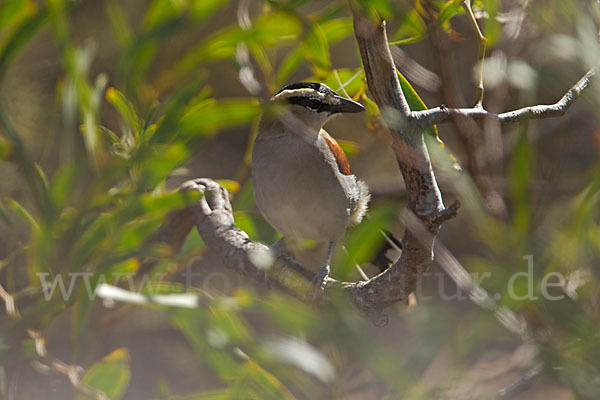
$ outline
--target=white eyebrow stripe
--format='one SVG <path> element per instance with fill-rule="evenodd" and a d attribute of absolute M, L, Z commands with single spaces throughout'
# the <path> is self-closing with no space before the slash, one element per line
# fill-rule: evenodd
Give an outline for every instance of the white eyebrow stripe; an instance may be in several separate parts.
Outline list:
<path fill-rule="evenodd" d="M 324 94 L 313 89 L 307 88 L 301 88 L 297 89 L 286 89 L 271 98 L 273 101 L 292 97 L 304 94 L 309 96 L 317 98 L 321 100 L 325 98 Z"/>

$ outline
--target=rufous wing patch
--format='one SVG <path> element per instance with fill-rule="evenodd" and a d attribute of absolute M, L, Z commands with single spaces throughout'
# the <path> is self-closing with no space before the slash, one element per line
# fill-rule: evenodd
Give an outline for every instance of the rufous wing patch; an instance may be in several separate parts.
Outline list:
<path fill-rule="evenodd" d="M 341 147 L 334 138 L 325 132 L 321 131 L 325 134 L 323 136 L 327 143 L 335 158 L 340 172 L 345 175 L 351 175 L 350 165 L 344 152 Z"/>

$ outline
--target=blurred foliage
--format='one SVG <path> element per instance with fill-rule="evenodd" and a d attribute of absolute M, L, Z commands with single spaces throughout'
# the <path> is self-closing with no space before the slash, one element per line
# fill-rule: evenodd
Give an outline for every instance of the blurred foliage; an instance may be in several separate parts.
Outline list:
<path fill-rule="evenodd" d="M 180 254 L 149 240 L 170 212 L 197 201 L 199 196 L 168 191 L 166 181 L 177 176 L 201 150 L 237 127 L 253 135 L 267 95 L 293 79 L 319 80 L 366 105 L 365 130 L 380 131 L 379 112 L 368 93 L 357 53 L 353 66 L 339 66 L 332 50 L 353 37 L 351 13 L 345 1 L 274 0 L 229 2 L 221 0 L 137 1 L 8 0 L 0 2 L 0 79 L 4 85 L 9 74 L 42 39 L 51 44 L 61 69 L 53 83 L 52 96 L 58 120 L 32 138 L 25 133 L 5 95 L 0 96 L 0 153 L 2 168 L 18 170 L 18 188 L 0 195 L 1 248 L 0 282 L 7 313 L 0 317 L 0 397 L 8 397 L 18 364 L 38 360 L 52 367 L 52 355 L 40 349 L 31 331 L 50 335 L 57 325 L 71 345 L 62 361 L 85 364 L 86 370 L 71 378 L 74 398 L 83 399 L 98 390 L 111 399 L 130 398 L 142 355 L 116 345 L 106 352 L 87 345 L 95 322 L 133 316 L 143 308 L 164 317 L 190 350 L 174 362 L 182 365 L 199 364 L 213 375 L 183 394 L 175 381 L 145 381 L 146 395 L 159 399 L 405 398 L 414 399 L 440 398 L 457 386 L 480 350 L 495 343 L 508 347 L 530 342 L 540 346 L 536 361 L 544 363 L 544 372 L 581 399 L 600 397 L 600 366 L 598 264 L 600 257 L 600 163 L 596 159 L 577 169 L 577 186 L 559 198 L 547 198 L 538 186 L 541 175 L 536 167 L 542 151 L 533 139 L 534 123 L 521 123 L 506 154 L 505 193 L 509 217 L 497 218 L 489 215 L 473 176 L 455 168 L 453 153 L 461 163 L 461 149 L 447 149 L 430 139 L 439 135 L 436 127 L 427 141 L 447 192 L 463 202 L 456 241 L 474 250 L 457 254 L 470 273 L 492 273 L 482 284 L 495 297 L 497 310 L 506 306 L 527 327 L 522 337 L 508 331 L 486 310 L 457 311 L 455 302 L 421 302 L 409 311 L 390 311 L 398 320 L 378 329 L 342 298 L 318 309 L 274 291 L 266 292 L 241 285 L 228 291 L 189 287 L 176 280 L 179 274 L 207 251 L 196 231 L 190 234 Z M 582 2 L 508 2 L 485 0 L 472 2 L 488 41 L 488 54 L 526 46 L 530 42 L 542 49 L 555 49 L 544 54 L 547 63 L 568 61 L 570 69 L 597 63 L 596 23 L 600 20 L 599 5 Z M 466 40 L 461 0 L 404 1 L 370 0 L 351 3 L 375 18 L 387 18 L 392 44 L 422 44 L 441 32 L 456 41 Z M 349 233 L 335 257 L 334 278 L 360 279 L 355 264 L 366 266 L 382 243 L 381 229 L 398 228 L 399 203 L 391 199 L 372 204 L 370 217 Z M 232 193 L 236 222 L 253 239 L 271 243 L 278 236 L 257 213 L 248 176 L 249 156 L 240 160 L 237 173 L 224 183 Z M 503 106 L 508 109 L 519 107 L 517 99 L 536 99 L 535 85 L 511 76 L 501 63 L 495 79 L 513 92 Z M 77 18 L 83 13 L 102 13 L 104 36 L 82 41 Z M 230 72 L 224 85 L 246 89 L 250 94 L 233 97 L 219 96 L 213 70 L 237 66 L 240 75 Z M 440 354 L 450 353 L 453 361 L 430 382 L 423 377 Z M 427 107 L 408 79 L 398 75 L 413 110 Z M 152 274 L 133 283 L 133 274 L 148 260 L 156 262 Z M 107 284 L 130 289 L 103 295 L 104 303 L 95 298 L 95 290 Z M 520 38 L 505 33 L 513 25 L 541 36 Z M 541 63 L 541 57 L 521 61 L 513 71 L 535 71 L 528 63 Z M 341 141 L 351 158 L 361 152 L 357 143 Z M 527 254 L 533 257 L 532 277 L 514 277 L 528 266 Z M 600 96 L 594 87 L 585 101 L 597 106 Z M 191 368 L 182 377 L 196 383 L 198 369 Z M 112 52 L 108 61 L 100 58 L 108 41 Z M 543 285 L 558 282 L 548 291 L 561 300 L 551 300 Z M 50 161 L 41 156 L 40 146 L 55 155 Z M 164 359 L 163 370 L 174 369 L 173 360 Z M 39 111 L 25 103 L 24 113 Z M 7 306 L 16 298 L 16 311 Z M 238 20 L 228 17 L 236 9 Z M 565 83 L 578 78 L 571 73 Z M 134 283 L 142 290 L 131 292 Z"/>

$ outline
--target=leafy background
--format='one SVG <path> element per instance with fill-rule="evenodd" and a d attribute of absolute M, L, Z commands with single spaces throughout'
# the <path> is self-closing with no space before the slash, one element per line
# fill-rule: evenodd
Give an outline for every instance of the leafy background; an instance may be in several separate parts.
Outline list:
<path fill-rule="evenodd" d="M 250 149 L 262 103 L 285 83 L 315 79 L 364 102 L 367 114 L 336 119 L 328 127 L 347 151 L 355 173 L 368 182 L 374 194 L 370 218 L 350 234 L 334 258 L 334 278 L 361 279 L 354 265 L 359 262 L 370 276 L 376 271 L 367 264 L 379 245 L 379 228 L 403 232 L 399 217 L 406 197 L 388 140 L 365 86 L 347 2 L 339 1 L 274 0 L 254 1 L 193 0 L 67 1 L 4 0 L 0 4 L 0 279 L 6 304 L 12 294 L 17 305 L 0 316 L 0 394 L 9 399 L 56 398 L 164 399 L 287 398 L 374 398 L 443 399 L 492 398 L 513 383 L 535 377 L 519 394 L 507 390 L 505 398 L 591 399 L 600 396 L 598 290 L 600 176 L 597 84 L 561 118 L 524 123 L 501 130 L 494 126 L 475 127 L 464 121 L 438 128 L 446 146 L 427 136 L 446 203 L 457 197 L 463 205 L 459 218 L 445 225 L 438 241 L 471 273 L 491 273 L 481 284 L 498 302 L 485 308 L 470 300 L 445 273 L 449 263 L 442 258 L 424 278 L 414 306 L 399 306 L 380 316 L 362 317 L 343 299 L 320 309 L 297 301 L 222 269 L 219 257 L 204 246 L 196 232 L 191 233 L 179 255 L 147 239 L 158 230 L 167 213 L 198 200 L 172 192 L 184 180 L 200 176 L 220 179 L 232 191 L 236 221 L 253 239 L 271 244 L 278 236 L 255 210 L 249 178 Z M 557 100 L 599 57 L 597 34 L 600 8 L 589 1 L 474 1 L 474 9 L 489 43 L 484 68 L 487 110 L 498 111 Z M 427 105 L 473 105 L 477 44 L 459 1 L 392 2 L 375 0 L 361 3 L 367 11 L 385 16 L 400 70 Z M 47 298 L 40 274 L 49 280 L 75 273 L 91 274 L 91 289 L 104 282 L 148 293 L 193 295 L 200 305 L 189 309 L 184 301 L 141 301 L 128 292 L 90 300 L 82 280 L 76 280 L 66 302 L 58 289 Z M 529 254 L 533 271 L 532 289 L 538 300 L 517 300 L 507 291 L 512 274 L 527 271 Z M 541 297 L 541 284 L 550 272 L 559 272 L 568 279 L 549 291 L 562 300 Z M 125 280 L 149 260 L 155 263 L 147 280 Z M 518 278 L 516 293 L 525 294 L 529 281 Z M 181 273 L 194 272 L 191 282 Z"/>

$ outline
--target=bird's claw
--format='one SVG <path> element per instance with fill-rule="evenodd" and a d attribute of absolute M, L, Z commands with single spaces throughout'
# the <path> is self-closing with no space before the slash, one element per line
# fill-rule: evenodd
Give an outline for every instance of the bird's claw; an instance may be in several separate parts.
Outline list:
<path fill-rule="evenodd" d="M 317 274 L 313 279 L 311 283 L 315 289 L 313 296 L 313 301 L 318 301 L 322 295 L 324 291 L 326 283 L 330 273 L 330 268 L 329 264 L 325 264 L 327 265 L 322 266 Z"/>

